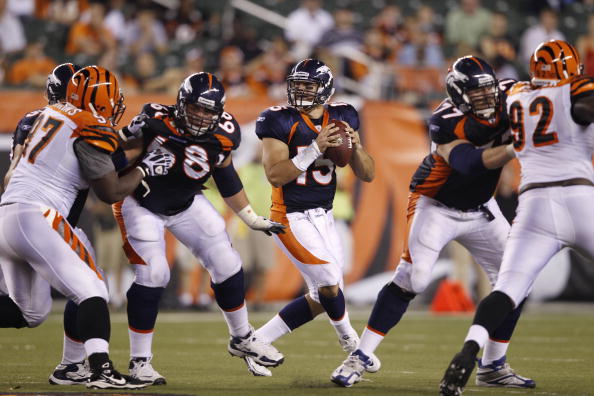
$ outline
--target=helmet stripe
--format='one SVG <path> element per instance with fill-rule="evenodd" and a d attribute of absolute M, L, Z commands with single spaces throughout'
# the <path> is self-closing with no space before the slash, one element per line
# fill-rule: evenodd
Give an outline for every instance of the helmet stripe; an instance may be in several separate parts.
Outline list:
<path fill-rule="evenodd" d="M 482 70 L 484 70 L 483 66 L 479 60 L 472 56 L 468 59 L 470 59 L 476 63 L 480 68 Z"/>
<path fill-rule="evenodd" d="M 110 92 L 111 82 L 111 77 L 110 73 L 106 68 L 105 73 L 105 78 L 108 83 L 106 86 L 107 92 L 107 96 L 109 97 L 111 96 Z"/>
<path fill-rule="evenodd" d="M 98 69 L 94 66 L 91 68 L 95 71 L 96 75 L 96 83 L 94 84 L 90 93 L 89 103 L 96 103 L 97 92 L 99 88 L 99 83 L 101 83 L 100 78 L 100 73 Z"/>
<path fill-rule="evenodd" d="M 212 89 L 212 75 L 209 73 L 207 73 L 209 82 L 209 90 Z"/>

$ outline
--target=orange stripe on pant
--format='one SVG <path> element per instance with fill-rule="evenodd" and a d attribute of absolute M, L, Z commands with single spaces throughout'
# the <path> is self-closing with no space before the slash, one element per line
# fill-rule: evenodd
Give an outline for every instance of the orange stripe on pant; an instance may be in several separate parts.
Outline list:
<path fill-rule="evenodd" d="M 286 226 L 285 233 L 277 235 L 282 243 L 295 259 L 304 264 L 327 264 L 328 262 L 320 259 L 309 252 L 306 248 L 302 246 L 291 231 L 287 217 L 285 212 L 273 209 L 271 211 L 271 220 L 278 222 Z"/>
<path fill-rule="evenodd" d="M 79 257 L 87 266 L 93 270 L 99 279 L 103 280 L 103 278 L 97 269 L 97 268 L 92 257 L 89 253 L 84 245 L 72 230 L 68 222 L 60 215 L 57 213 L 52 223 L 52 227 L 64 240 Z M 51 213 L 49 210 L 44 213 L 44 217 L 48 217 Z"/>
<path fill-rule="evenodd" d="M 123 248 L 126 255 L 130 263 L 130 264 L 134 264 L 147 265 L 147 264 L 134 249 L 131 245 L 127 237 L 127 233 L 123 217 L 122 211 L 123 201 L 113 203 L 112 210 L 117 221 L 122 236 L 123 244 Z"/>
<path fill-rule="evenodd" d="M 407 226 L 405 235 L 404 240 L 404 248 L 402 256 L 402 259 L 412 264 L 412 260 L 408 246 L 408 240 L 411 228 L 413 221 L 417 203 L 419 198 L 420 198 L 421 194 L 412 191 L 409 195 L 407 209 Z"/>

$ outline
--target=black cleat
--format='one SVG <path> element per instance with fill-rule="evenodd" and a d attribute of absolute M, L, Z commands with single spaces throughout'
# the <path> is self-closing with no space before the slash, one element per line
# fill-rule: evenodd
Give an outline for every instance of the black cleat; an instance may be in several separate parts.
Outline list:
<path fill-rule="evenodd" d="M 464 350 L 456 354 L 447 369 L 440 383 L 440 396 L 461 396 L 475 365 L 476 360 L 474 355 L 466 352 Z"/>
<path fill-rule="evenodd" d="M 103 364 L 99 370 L 92 370 L 91 376 L 86 384 L 86 388 L 103 389 L 136 389 L 143 388 L 151 384 L 151 382 L 138 380 L 138 379 L 122 374 L 115 370 L 111 361 L 108 361 Z"/>

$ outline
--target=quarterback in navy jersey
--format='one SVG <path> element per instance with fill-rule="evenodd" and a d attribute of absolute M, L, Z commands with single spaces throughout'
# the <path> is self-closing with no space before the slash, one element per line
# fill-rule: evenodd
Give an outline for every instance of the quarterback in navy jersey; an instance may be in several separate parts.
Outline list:
<path fill-rule="evenodd" d="M 434 265 L 443 247 L 453 239 L 466 247 L 479 265 L 483 267 L 492 285 L 496 280 L 510 226 L 502 214 L 493 197 L 502 166 L 515 156 L 510 137 L 508 117 L 505 106 L 505 96 L 513 81 L 498 81 L 490 65 L 480 58 L 468 56 L 456 60 L 445 78 L 448 96 L 435 110 L 429 123 L 432 151 L 424 159 L 412 178 L 407 209 L 407 237 L 403 254 L 392 280 L 381 289 L 357 349 L 331 374 L 332 381 L 341 386 L 349 387 L 359 382 L 366 368 L 371 362 L 371 356 L 389 331 L 400 321 L 412 299 L 429 285 Z M 516 374 L 506 362 L 506 350 L 522 308 L 521 304 L 507 318 L 487 345 L 479 366 L 476 382 L 478 386 L 490 386 L 534 388 L 534 381 Z"/>
<path fill-rule="evenodd" d="M 231 152 L 239 146 L 241 138 L 239 125 L 232 116 L 224 111 L 225 95 L 223 86 L 213 74 L 203 72 L 190 75 L 181 83 L 176 105 L 147 104 L 128 126 L 121 129 L 121 137 L 127 141 L 127 148 L 140 147 L 141 151 L 151 151 L 157 148 L 173 155 L 175 160 L 169 165 L 167 175 L 162 178 L 147 176 L 133 194 L 112 207 L 122 233 L 125 252 L 135 271 L 135 279 L 127 293 L 130 346 L 130 376 L 156 385 L 165 384 L 165 378 L 152 367 L 152 341 L 159 301 L 171 274 L 165 251 L 164 230 L 168 230 L 195 255 L 209 272 L 216 300 L 223 313 L 231 335 L 228 350 L 232 355 L 244 358 L 259 366 L 275 366 L 282 363 L 283 357 L 272 345 L 259 341 L 248 321 L 241 259 L 231 244 L 225 229 L 225 221 L 201 192 L 205 183 L 212 175 L 221 194 L 228 206 L 251 228 L 270 234 L 283 232 L 284 226 L 258 215 L 252 210 L 240 180 L 233 166 Z"/>
<path fill-rule="evenodd" d="M 255 333 L 264 341 L 272 342 L 311 320 L 320 313 L 326 312 L 338 336 L 341 347 L 351 353 L 356 347 L 359 338 L 350 323 L 342 291 L 343 279 L 344 253 L 334 224 L 332 205 L 336 188 L 335 164 L 322 156 L 327 148 L 338 146 L 337 135 L 331 136 L 338 128 L 328 120 L 336 119 L 348 124 L 347 130 L 352 140 L 354 151 L 349 165 L 359 179 L 370 183 L 374 177 L 374 161 L 362 146 L 358 132 L 360 124 L 357 112 L 351 105 L 343 103 L 327 103 L 334 92 L 332 72 L 327 65 L 317 59 L 305 59 L 295 65 L 287 77 L 287 93 L 289 106 L 275 106 L 263 112 L 256 122 L 256 133 L 263 142 L 263 162 L 267 178 L 273 187 L 271 218 L 287 226 L 285 234 L 275 236 L 275 240 L 303 275 L 308 287 L 308 293 L 290 303 Z"/>

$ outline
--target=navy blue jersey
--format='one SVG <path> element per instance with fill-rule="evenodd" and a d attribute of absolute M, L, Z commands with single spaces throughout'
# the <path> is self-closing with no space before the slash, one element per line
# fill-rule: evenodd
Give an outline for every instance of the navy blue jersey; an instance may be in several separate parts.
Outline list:
<path fill-rule="evenodd" d="M 195 195 L 204 189 L 203 185 L 210 177 L 215 167 L 220 166 L 241 143 L 241 135 L 239 125 L 232 115 L 224 112 L 218 127 L 214 131 L 195 136 L 182 132 L 175 126 L 174 113 L 174 107 L 152 103 L 144 105 L 142 112 L 150 117 L 142 129 L 145 151 L 150 151 L 160 146 L 175 155 L 175 162 L 166 176 L 146 177 L 133 194 L 138 203 L 152 212 L 167 215 L 172 215 L 187 209 L 193 201 Z"/>
<path fill-rule="evenodd" d="M 296 156 L 299 150 L 308 146 L 315 140 L 320 130 L 326 125 L 330 119 L 338 119 L 346 122 L 355 130 L 359 129 L 359 119 L 357 111 L 351 105 L 343 103 L 333 103 L 325 106 L 323 117 L 317 120 L 313 120 L 293 107 L 275 106 L 264 111 L 257 120 L 256 127 L 256 134 L 260 139 L 267 138 L 278 139 L 289 146 L 289 158 Z M 321 158 L 313 162 L 307 170 L 294 180 L 278 188 L 273 188 L 273 194 L 272 198 L 273 208 L 288 212 L 302 211 L 319 207 L 331 210 L 336 188 L 336 177 L 334 164 L 328 159 Z"/>
<path fill-rule="evenodd" d="M 493 195 L 499 180 L 501 168 L 490 170 L 477 174 L 464 175 L 451 168 L 441 156 L 433 152 L 424 158 L 411 180 L 410 191 L 431 197 L 450 207 L 463 210 L 473 209 L 487 202 Z M 429 130 L 432 144 L 446 144 L 457 139 L 464 139 L 476 146 L 483 148 L 494 147 L 512 142 L 509 130 L 509 119 L 505 107 L 501 105 L 496 118 L 492 123 L 477 118 L 471 114 L 464 114 L 454 106 L 450 99 L 445 99 L 434 112 L 429 122 Z M 501 99 L 500 103 L 505 104 L 505 93 L 513 83 L 513 79 L 500 82 Z"/>

